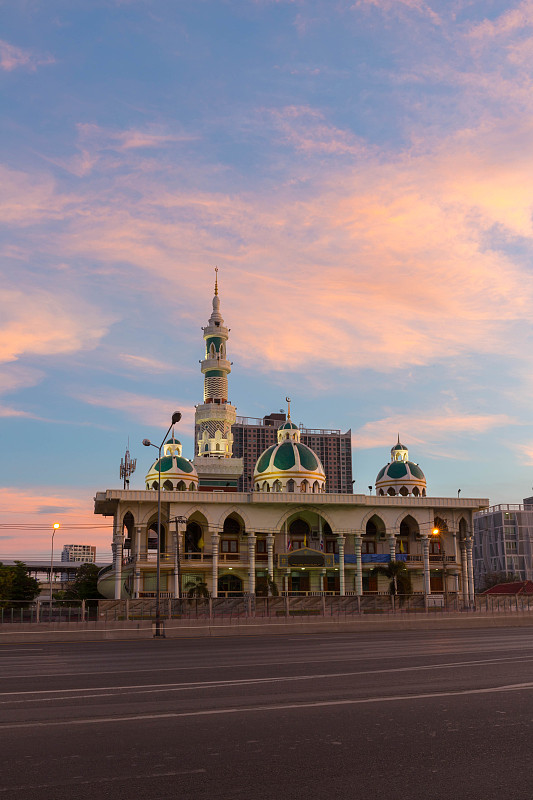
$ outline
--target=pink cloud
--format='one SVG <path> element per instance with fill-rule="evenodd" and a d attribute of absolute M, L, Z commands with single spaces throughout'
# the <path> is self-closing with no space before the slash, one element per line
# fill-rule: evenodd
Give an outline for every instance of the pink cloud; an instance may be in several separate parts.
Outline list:
<path fill-rule="evenodd" d="M 0 40 L 0 68 L 8 72 L 18 68 L 24 68 L 31 71 L 35 71 L 38 66 L 55 63 L 55 59 L 48 55 L 44 56 L 35 54 L 29 50 L 15 46 L 3 40 Z"/>
<path fill-rule="evenodd" d="M 459 434 L 479 434 L 495 428 L 515 424 L 513 419 L 505 414 L 462 414 L 451 408 L 443 407 L 431 415 L 423 412 L 393 415 L 367 423 L 353 434 L 353 445 L 355 449 L 361 449 L 379 447 L 392 447 L 399 432 L 402 442 L 408 446 L 434 444 L 441 441 L 449 442 L 450 437 Z M 439 456 L 445 456 L 447 452 L 439 450 Z M 453 458 L 459 457 L 454 453 Z"/>
<path fill-rule="evenodd" d="M 469 34 L 472 38 L 476 39 L 489 41 L 499 37 L 503 37 L 525 29 L 533 25 L 533 4 L 532 0 L 524 0 L 514 8 L 509 9 L 495 19 L 491 20 L 486 19 L 470 28 Z"/>
<path fill-rule="evenodd" d="M 162 400 L 148 395 L 144 395 L 123 391 L 109 391 L 103 388 L 102 390 L 75 394 L 77 398 L 92 405 L 118 410 L 138 421 L 148 426 L 157 426 L 165 430 L 169 425 L 172 413 L 177 410 L 182 412 L 182 419 L 177 427 L 185 433 L 194 434 L 194 420 L 195 408 L 175 400 Z"/>
<path fill-rule="evenodd" d="M 406 9 L 416 11 L 422 15 L 428 17 L 436 24 L 441 24 L 441 18 L 428 3 L 423 2 L 423 0 L 357 0 L 352 6 L 353 9 L 358 9 L 366 7 L 374 7 L 382 11 L 398 14 L 400 10 Z"/>
<path fill-rule="evenodd" d="M 0 300 L 3 310 L 2 321 L 0 325 L 0 361 L 15 361 L 23 355 L 48 355 L 67 354 L 95 347 L 106 333 L 111 322 L 100 309 L 92 308 L 82 300 L 68 292 L 60 291 L 48 291 L 25 287 L 24 289 L 10 288 L 5 286 L 0 289 Z"/>
<path fill-rule="evenodd" d="M 109 553 L 112 536 L 112 522 L 109 518 L 97 517 L 93 514 L 94 506 L 91 490 L 60 490 L 56 487 L 36 487 L 30 490 L 14 488 L 0 488 L 0 558 L 39 558 L 50 554 L 52 524 L 59 521 L 61 527 L 54 540 L 54 547 L 57 559 L 64 543 L 79 543 L 96 545 L 98 550 Z M 22 518 L 20 509 L 24 510 Z"/>
<path fill-rule="evenodd" d="M 533 466 L 533 442 L 528 442 L 530 443 L 515 445 L 515 449 L 519 454 L 521 458 L 521 461 L 524 465 Z"/>

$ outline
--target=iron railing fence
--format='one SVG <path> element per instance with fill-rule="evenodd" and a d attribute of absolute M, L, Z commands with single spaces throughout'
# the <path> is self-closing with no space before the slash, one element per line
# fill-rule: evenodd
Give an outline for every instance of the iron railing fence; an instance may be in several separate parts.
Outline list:
<path fill-rule="evenodd" d="M 371 593 L 360 596 L 350 593 L 345 596 L 324 592 L 302 592 L 273 597 L 261 597 L 245 594 L 212 598 L 189 598 L 177 599 L 162 596 L 160 602 L 161 619 L 206 620 L 237 620 L 247 618 L 314 617 L 346 618 L 365 615 L 437 614 L 447 612 L 464 612 L 478 615 L 519 614 L 533 614 L 533 595 L 477 595 L 473 604 L 465 602 L 462 594 L 431 594 L 392 595 L 384 593 Z M 0 602 L 0 624 L 25 623 L 56 623 L 113 622 L 124 620 L 155 620 L 156 612 L 155 592 L 151 597 L 129 600 L 54 601 L 52 606 L 47 602 Z"/>

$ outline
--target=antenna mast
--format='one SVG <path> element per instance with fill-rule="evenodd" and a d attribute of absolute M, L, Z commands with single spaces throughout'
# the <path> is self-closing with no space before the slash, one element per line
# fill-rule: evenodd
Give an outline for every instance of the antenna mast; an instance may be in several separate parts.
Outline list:
<path fill-rule="evenodd" d="M 120 468 L 120 478 L 123 478 L 123 485 L 124 489 L 129 488 L 129 479 L 131 475 L 136 470 L 136 464 L 137 460 L 131 458 L 129 450 L 129 438 L 128 443 L 124 458 L 121 459 Z"/>

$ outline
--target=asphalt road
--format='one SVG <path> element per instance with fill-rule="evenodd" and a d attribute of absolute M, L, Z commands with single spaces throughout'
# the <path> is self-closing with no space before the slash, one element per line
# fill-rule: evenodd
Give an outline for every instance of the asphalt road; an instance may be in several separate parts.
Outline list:
<path fill-rule="evenodd" d="M 531 753 L 533 742 L 533 628 L 502 630 L 344 634 L 313 634 L 185 640 L 3 645 L 0 649 L 0 797 L 34 800 L 138 799 L 287 800 L 323 798 L 365 800 L 449 800 L 505 798 L 529 800 L 533 792 Z"/>

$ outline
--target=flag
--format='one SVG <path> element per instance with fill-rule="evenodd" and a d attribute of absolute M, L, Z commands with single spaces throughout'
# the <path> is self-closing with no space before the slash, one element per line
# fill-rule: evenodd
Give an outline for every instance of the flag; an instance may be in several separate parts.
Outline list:
<path fill-rule="evenodd" d="M 198 541 L 198 547 L 201 549 L 203 549 L 205 543 L 203 537 L 203 533 Z"/>
<path fill-rule="evenodd" d="M 291 551 L 292 549 L 292 541 L 289 539 L 287 542 L 287 551 Z"/>
<path fill-rule="evenodd" d="M 399 552 L 403 554 L 404 552 L 405 554 L 405 548 L 403 540 L 400 539 L 399 544 Z"/>
<path fill-rule="evenodd" d="M 323 551 L 324 551 L 324 542 L 322 538 L 320 541 L 320 550 Z"/>

